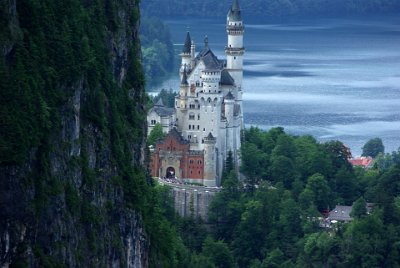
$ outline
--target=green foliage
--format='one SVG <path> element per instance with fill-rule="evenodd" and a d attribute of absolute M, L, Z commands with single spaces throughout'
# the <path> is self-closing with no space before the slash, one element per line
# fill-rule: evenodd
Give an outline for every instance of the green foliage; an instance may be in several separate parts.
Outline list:
<path fill-rule="evenodd" d="M 149 86 L 153 85 L 162 81 L 166 76 L 170 74 L 173 69 L 174 65 L 175 51 L 171 40 L 169 28 L 159 18 L 143 16 L 141 26 L 141 39 L 144 71 L 148 85 Z"/>
<path fill-rule="evenodd" d="M 165 89 L 161 89 L 161 91 L 155 96 L 152 99 L 153 104 L 157 103 L 160 99 L 161 99 L 163 103 L 166 107 L 173 108 L 175 105 L 175 98 L 177 94 L 176 92 L 171 89 L 167 90 Z"/>
<path fill-rule="evenodd" d="M 374 138 L 370 140 L 363 146 L 362 151 L 362 156 L 369 156 L 373 158 L 377 157 L 380 154 L 384 154 L 384 150 L 385 150 L 382 140 L 379 138 Z"/>
<path fill-rule="evenodd" d="M 205 256 L 209 257 L 216 267 L 225 268 L 232 268 L 236 267 L 232 253 L 227 245 L 227 244 L 220 240 L 221 241 L 214 241 L 211 237 L 207 237 L 204 242 L 203 247 L 203 251 L 202 251 Z"/>
<path fill-rule="evenodd" d="M 162 127 L 160 123 L 156 123 L 150 133 L 147 140 L 148 144 L 151 145 L 155 146 L 155 145 L 158 140 L 162 140 L 165 136 L 165 135 L 163 132 L 163 131 Z"/>
<path fill-rule="evenodd" d="M 353 204 L 352 210 L 350 214 L 350 216 L 356 219 L 359 219 L 366 216 L 367 214 L 367 207 L 366 209 L 367 204 L 364 198 L 362 197 L 358 198 Z"/>
<path fill-rule="evenodd" d="M 349 154 L 348 149 L 340 142 L 336 141 L 320 144 L 311 137 L 295 137 L 288 135 L 280 128 L 264 132 L 253 127 L 244 132 L 245 142 L 242 146 L 242 171 L 247 178 L 245 182 L 239 182 L 234 172 L 223 172 L 223 189 L 214 197 L 210 206 L 209 219 L 213 240 L 206 241 L 223 241 L 228 249 L 220 249 L 221 252 L 233 252 L 234 262 L 231 267 L 398 267 L 400 250 L 397 242 L 400 235 L 400 203 L 398 178 L 400 173 L 394 164 L 386 171 L 352 169 L 347 161 Z M 355 219 L 349 223 L 336 225 L 334 229 L 320 229 L 321 212 L 325 212 L 340 202 L 352 204 L 355 199 L 352 215 Z M 212 263 L 215 253 L 203 247 L 201 252 L 196 254 L 194 259 L 202 257 L 207 264 Z M 371 214 L 366 214 L 366 201 L 360 197 L 361 193 L 368 193 L 369 201 L 375 204 Z M 252 192 L 242 186 L 248 186 L 249 182 L 254 182 Z"/>

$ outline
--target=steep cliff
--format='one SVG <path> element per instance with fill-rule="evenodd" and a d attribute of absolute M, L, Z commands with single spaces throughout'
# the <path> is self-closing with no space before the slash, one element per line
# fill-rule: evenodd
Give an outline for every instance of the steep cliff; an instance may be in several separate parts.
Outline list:
<path fill-rule="evenodd" d="M 0 2 L 0 44 L 2 51 L 0 64 L 0 266 L 57 267 L 147 267 L 149 260 L 149 237 L 144 228 L 143 213 L 146 205 L 149 188 L 143 168 L 145 159 L 144 144 L 144 97 L 138 33 L 139 23 L 139 0 L 75 0 L 65 1 L 43 0 L 8 0 Z"/>

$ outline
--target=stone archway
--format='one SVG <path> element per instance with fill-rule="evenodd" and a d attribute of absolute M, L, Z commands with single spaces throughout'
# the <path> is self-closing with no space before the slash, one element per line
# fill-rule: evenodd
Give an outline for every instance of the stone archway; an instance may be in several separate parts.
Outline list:
<path fill-rule="evenodd" d="M 175 169 L 174 167 L 168 167 L 166 171 L 165 177 L 168 178 L 175 178 L 176 174 Z"/>

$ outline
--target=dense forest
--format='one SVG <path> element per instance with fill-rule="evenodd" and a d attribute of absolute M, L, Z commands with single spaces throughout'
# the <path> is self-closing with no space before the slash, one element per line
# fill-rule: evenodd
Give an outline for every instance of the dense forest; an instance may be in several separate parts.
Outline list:
<path fill-rule="evenodd" d="M 173 261 L 175 257 L 168 247 L 176 238 L 158 209 L 157 192 L 146 173 L 146 147 L 145 106 L 147 98 L 144 92 L 144 76 L 142 68 L 139 34 L 139 1 L 124 0 L 68 1 L 38 0 L 0 1 L 0 246 L 0 267 L 136 267 L 157 266 Z"/>
<path fill-rule="evenodd" d="M 321 144 L 309 136 L 296 137 L 286 134 L 281 127 L 264 132 L 256 128 L 250 128 L 244 133 L 245 141 L 242 148 L 242 171 L 246 177 L 245 181 L 239 181 L 234 171 L 233 163 L 228 159 L 223 178 L 223 189 L 212 201 L 208 225 L 191 218 L 173 218 L 173 209 L 167 193 L 163 195 L 165 215 L 173 222 L 182 238 L 185 249 L 180 252 L 179 267 L 343 267 L 399 267 L 400 263 L 400 182 L 400 150 L 381 157 L 380 163 L 369 170 L 354 168 L 348 162 L 348 150 L 340 141 L 333 141 Z M 338 223 L 330 228 L 321 228 L 321 215 L 338 204 L 354 206 L 351 214 L 353 221 L 349 223 Z M 373 212 L 366 212 L 366 202 L 373 203 Z M 177 245 L 182 248 L 180 240 Z"/>
<path fill-rule="evenodd" d="M 302 0 L 240 0 L 241 9 L 246 11 L 244 15 L 249 17 L 256 16 L 272 19 L 293 16 L 297 17 L 308 16 L 330 16 L 334 17 L 355 15 L 400 13 L 400 2 L 395 0 Z M 219 17 L 227 12 L 227 7 L 229 7 L 232 1 L 228 0 L 217 1 L 211 0 L 195 0 L 191 1 L 179 0 L 148 0 L 142 2 L 142 9 L 144 13 L 162 17 L 168 16 L 173 17 L 179 16 L 196 17 Z"/>
<path fill-rule="evenodd" d="M 175 53 L 168 26 L 156 17 L 152 17 L 142 16 L 141 21 L 140 36 L 142 49 L 143 63 L 143 68 L 146 79 L 147 86 L 152 86 L 164 80 L 171 72 L 174 68 Z"/>

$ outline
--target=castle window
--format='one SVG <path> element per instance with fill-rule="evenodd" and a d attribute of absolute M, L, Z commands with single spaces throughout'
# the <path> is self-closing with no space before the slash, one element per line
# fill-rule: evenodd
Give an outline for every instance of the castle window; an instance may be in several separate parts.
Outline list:
<path fill-rule="evenodd" d="M 195 120 L 195 114 L 189 114 L 189 120 Z"/>
<path fill-rule="evenodd" d="M 198 120 L 200 120 L 200 114 L 198 114 Z M 199 108 L 200 108 L 200 107 L 199 106 Z"/>
<path fill-rule="evenodd" d="M 200 160 L 199 159 L 197 163 L 200 165 L 202 164 L 202 161 Z"/>
<path fill-rule="evenodd" d="M 198 124 L 197 126 L 197 130 L 199 130 L 200 126 Z"/>
<path fill-rule="evenodd" d="M 199 169 L 198 174 L 199 176 L 201 173 Z"/>
<path fill-rule="evenodd" d="M 155 125 L 157 123 L 156 120 L 151 120 L 151 125 Z"/>
<path fill-rule="evenodd" d="M 234 60 L 236 60 L 236 56 L 235 55 Z"/>
<path fill-rule="evenodd" d="M 193 158 L 192 160 L 191 158 L 189 161 L 190 164 L 193 164 L 194 162 Z"/>
<path fill-rule="evenodd" d="M 206 128 L 203 128 L 203 131 L 206 131 Z"/>
<path fill-rule="evenodd" d="M 192 138 L 191 135 L 188 135 L 188 139 L 190 140 Z"/>
<path fill-rule="evenodd" d="M 191 130 L 191 125 L 189 125 L 189 130 Z"/>
<path fill-rule="evenodd" d="M 190 174 L 194 173 L 192 172 L 194 171 L 190 170 Z"/>

